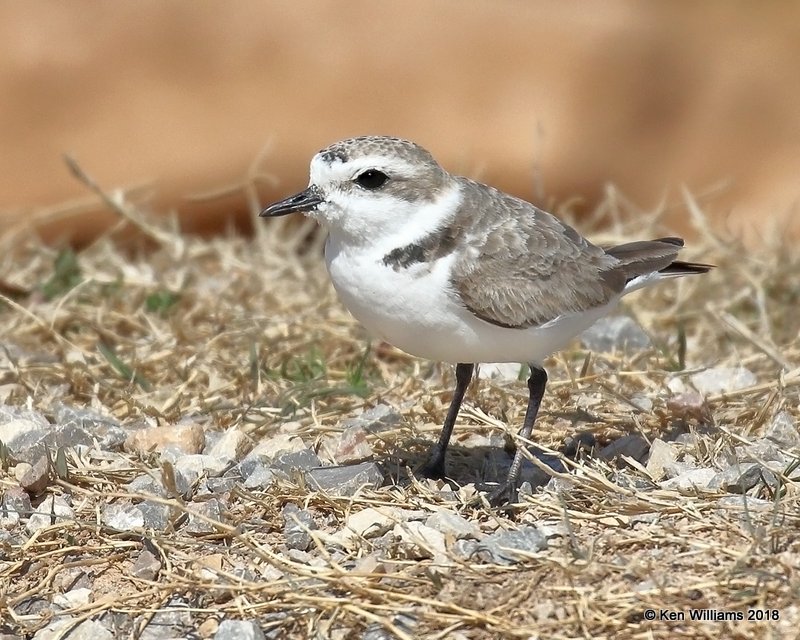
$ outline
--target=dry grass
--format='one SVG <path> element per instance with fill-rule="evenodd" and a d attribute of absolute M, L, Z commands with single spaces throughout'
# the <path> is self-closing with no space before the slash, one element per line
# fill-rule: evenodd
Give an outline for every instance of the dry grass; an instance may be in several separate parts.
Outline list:
<path fill-rule="evenodd" d="M 97 408 L 126 424 L 200 420 L 209 431 L 237 426 L 256 438 L 290 430 L 315 443 L 361 409 L 384 401 L 402 411 L 405 421 L 397 430 L 374 436 L 371 443 L 392 474 L 396 484 L 349 498 L 331 497 L 285 481 L 264 492 L 236 491 L 215 534 L 118 533 L 100 524 L 101 505 L 128 496 L 122 486 L 144 469 L 158 469 L 158 460 L 129 458 L 125 464 L 66 452 L 67 470 L 47 491 L 72 495 L 76 519 L 41 530 L 24 544 L 0 549 L 0 621 L 31 632 L 48 621 L 17 609 L 30 595 L 45 597 L 66 590 L 77 571 L 93 573 L 94 601 L 72 612 L 83 620 L 107 611 L 149 615 L 183 597 L 198 624 L 225 614 L 256 620 L 286 637 L 351 637 L 373 624 L 398 638 L 520 638 L 794 637 L 800 621 L 800 518 L 797 471 L 787 470 L 781 492 L 758 489 L 773 505 L 767 512 L 721 510 L 717 492 L 623 488 L 614 482 L 616 465 L 589 457 L 573 465 L 569 491 L 534 493 L 512 518 L 478 503 L 447 503 L 430 485 L 409 481 L 403 461 L 417 462 L 443 419 L 453 378 L 448 368 L 413 359 L 385 345 L 369 344 L 367 335 L 336 301 L 319 256 L 319 239 L 308 225 L 279 221 L 260 224 L 256 238 L 189 239 L 148 221 L 118 198 L 112 202 L 155 246 L 146 252 L 121 251 L 113 237 L 100 239 L 77 256 L 78 273 L 54 250 L 18 236 L 0 240 L 0 333 L 7 357 L 0 359 L 0 401 L 49 411 L 52 401 Z M 723 364 L 744 365 L 756 374 L 759 384 L 730 395 L 710 398 L 696 457 L 706 460 L 737 443 L 759 437 L 775 412 L 784 409 L 800 421 L 799 258 L 788 245 L 766 238 L 764 251 L 752 253 L 706 229 L 698 207 L 689 199 L 701 235 L 685 254 L 720 266 L 709 276 L 668 284 L 632 297 L 626 305 L 658 341 L 657 348 L 632 356 L 591 356 L 577 348 L 550 359 L 550 385 L 534 437 L 535 446 L 554 450 L 574 431 L 591 431 L 602 444 L 629 432 L 652 438 L 698 426 L 697 416 L 679 414 L 667 401 L 666 380 L 682 373 Z M 282 506 L 289 501 L 307 507 L 331 530 L 339 530 L 348 514 L 377 504 L 424 510 L 445 503 L 487 531 L 543 521 L 565 527 L 568 535 L 552 540 L 548 549 L 510 566 L 393 553 L 391 548 L 373 562 L 369 540 L 333 556 L 320 542 L 315 565 L 294 560 L 282 550 Z M 525 385 L 482 381 L 470 389 L 455 440 L 501 427 L 513 434 L 524 413 Z M 645 621 L 645 609 L 680 611 L 704 608 L 746 612 L 753 607 L 780 611 L 780 621 L 702 622 Z M 130 577 L 131 564 L 144 547 L 162 558 L 162 569 L 153 583 Z M 656 215 L 613 227 L 613 236 L 662 234 Z M 453 474 L 466 482 L 478 476 L 481 462 L 455 452 Z M 630 402 L 635 393 L 651 398 L 654 410 L 645 413 Z M 176 516 L 198 505 L 168 498 Z M 11 473 L 1 471 L 0 487 L 15 484 Z"/>

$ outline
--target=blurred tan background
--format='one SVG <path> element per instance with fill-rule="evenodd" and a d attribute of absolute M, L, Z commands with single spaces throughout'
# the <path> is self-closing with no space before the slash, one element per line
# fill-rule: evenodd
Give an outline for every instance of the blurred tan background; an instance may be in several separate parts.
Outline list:
<path fill-rule="evenodd" d="M 254 2 L 127 2 L 72 1 L 0 4 L 0 221 L 4 229 L 38 228 L 47 238 L 85 241 L 116 220 L 66 169 L 62 157 L 68 151 L 105 188 L 137 188 L 132 195 L 158 211 L 176 210 L 188 231 L 218 231 L 238 219 L 240 228 L 249 228 L 244 185 L 258 172 L 271 175 L 256 182 L 262 203 L 305 186 L 310 155 L 336 138 L 377 132 L 411 138 L 429 148 L 447 169 L 481 179 L 541 205 L 557 206 L 569 201 L 590 212 L 611 183 L 645 211 L 667 198 L 675 227 L 687 226 L 679 188 L 685 183 L 719 225 L 756 238 L 768 221 L 794 225 L 800 190 L 800 3 L 702 2 L 464 2 L 460 0 Z"/>

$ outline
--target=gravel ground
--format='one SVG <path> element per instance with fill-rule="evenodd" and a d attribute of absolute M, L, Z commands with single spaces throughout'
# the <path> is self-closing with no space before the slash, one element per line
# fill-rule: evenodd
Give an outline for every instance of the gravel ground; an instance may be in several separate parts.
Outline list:
<path fill-rule="evenodd" d="M 447 484 L 413 476 L 444 417 L 453 380 L 449 367 L 419 361 L 369 338 L 336 301 L 319 258 L 319 238 L 310 226 L 278 221 L 249 240 L 234 237 L 202 240 L 179 235 L 118 202 L 119 213 L 149 239 L 146 249 L 120 248 L 121 231 L 74 254 L 19 237 L 2 237 L 0 281 L 0 639 L 205 638 L 595 638 L 795 637 L 800 620 L 799 398 L 800 381 L 798 257 L 778 243 L 749 255 L 735 242 L 702 229 L 695 256 L 720 265 L 712 274 L 643 292 L 547 363 L 551 380 L 525 465 L 520 502 L 509 509 L 492 509 L 484 495 L 507 472 L 526 401 L 525 372 L 515 365 L 486 365 L 470 390 L 456 429 Z M 665 235 L 654 227 L 616 228 L 618 235 Z"/>

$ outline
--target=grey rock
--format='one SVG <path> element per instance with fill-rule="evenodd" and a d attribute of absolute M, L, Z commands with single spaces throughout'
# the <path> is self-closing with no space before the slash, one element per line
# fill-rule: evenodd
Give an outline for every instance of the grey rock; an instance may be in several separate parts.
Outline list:
<path fill-rule="evenodd" d="M 652 411 L 654 405 L 652 398 L 644 394 L 640 393 L 635 393 L 629 398 L 630 402 L 644 412 L 648 413 Z"/>
<path fill-rule="evenodd" d="M 332 537 L 336 539 L 345 540 L 357 538 L 375 538 L 385 534 L 392 529 L 397 523 L 406 521 L 411 517 L 406 510 L 389 506 L 369 507 L 360 511 L 350 513 L 345 522 L 344 528 Z"/>
<path fill-rule="evenodd" d="M 523 372 L 527 367 L 518 363 L 481 363 L 477 369 L 477 377 L 484 379 L 490 379 L 513 382 L 520 380 Z"/>
<path fill-rule="evenodd" d="M 63 637 L 67 627 L 73 625 L 75 619 L 70 616 L 60 616 L 55 618 L 44 627 L 36 632 L 32 637 L 32 640 L 54 640 Z"/>
<path fill-rule="evenodd" d="M 213 498 L 200 503 L 192 503 L 191 510 L 197 513 L 200 517 L 192 512 L 189 516 L 189 522 L 186 528 L 186 532 L 192 534 L 204 534 L 216 532 L 217 528 L 208 519 L 218 522 L 223 522 L 223 507 L 219 499 Z"/>
<path fill-rule="evenodd" d="M 788 449 L 792 449 L 800 447 L 800 433 L 792 416 L 788 412 L 782 411 L 774 416 L 766 432 L 766 438 L 774 442 L 780 447 Z"/>
<path fill-rule="evenodd" d="M 420 621 L 415 617 L 411 615 L 401 613 L 393 616 L 391 620 L 393 625 L 405 633 L 407 637 L 415 637 L 414 631 Z M 382 625 L 376 622 L 367 626 L 361 637 L 361 640 L 396 640 L 397 636 L 390 632 Z M 448 634 L 448 639 L 457 640 L 461 640 L 451 634 Z"/>
<path fill-rule="evenodd" d="M 449 534 L 453 536 L 457 539 L 472 538 L 476 539 L 480 537 L 481 533 L 479 527 L 456 513 L 443 509 L 438 509 L 428 517 L 425 523 L 428 527 L 435 529 L 444 534 Z"/>
<path fill-rule="evenodd" d="M 144 528 L 159 531 L 165 531 L 172 526 L 172 513 L 171 509 L 168 505 L 152 501 L 146 500 L 136 505 L 144 517 Z"/>
<path fill-rule="evenodd" d="M 155 580 L 162 566 L 160 558 L 147 549 L 143 549 L 139 554 L 131 570 L 131 575 L 137 578 L 150 581 Z"/>
<path fill-rule="evenodd" d="M 771 486 L 777 486 L 777 479 L 774 473 L 757 463 L 737 463 L 713 477 L 708 486 L 713 489 L 721 489 L 733 493 L 743 494 L 761 482 L 765 482 Z"/>
<path fill-rule="evenodd" d="M 657 487 L 648 479 L 637 475 L 633 475 L 622 470 L 613 474 L 612 480 L 616 485 L 626 489 L 630 489 L 644 492 L 653 490 Z"/>
<path fill-rule="evenodd" d="M 782 465 L 788 462 L 786 458 L 780 451 L 774 442 L 765 438 L 740 447 L 736 447 L 735 451 L 739 460 L 746 461 L 778 462 Z"/>
<path fill-rule="evenodd" d="M 42 528 L 69 521 L 74 520 L 74 511 L 62 496 L 47 496 L 34 510 L 29 519 L 26 525 L 26 530 L 31 534 Z"/>
<path fill-rule="evenodd" d="M 316 467 L 320 467 L 322 463 L 316 453 L 310 449 L 307 448 L 299 451 L 289 452 L 280 452 L 272 461 L 271 467 L 285 472 L 291 474 L 297 471 L 307 471 Z"/>
<path fill-rule="evenodd" d="M 6 446 L 12 461 L 33 464 L 38 457 L 47 453 L 46 447 L 42 445 L 49 431 L 37 427 L 33 422 L 24 420 L 16 420 L 0 426 L 0 439 Z"/>
<path fill-rule="evenodd" d="M 528 526 L 518 530 L 500 531 L 488 536 L 478 544 L 476 554 L 484 561 L 499 564 L 513 564 L 519 562 L 525 558 L 527 554 L 538 552 L 547 547 L 547 537 L 536 527 Z"/>
<path fill-rule="evenodd" d="M 343 421 L 340 426 L 344 429 L 351 427 L 360 427 L 370 433 L 377 433 L 395 428 L 402 420 L 402 415 L 386 404 L 380 404 L 375 407 L 365 410 L 359 415 Z"/>
<path fill-rule="evenodd" d="M 145 614 L 136 619 L 136 623 L 144 623 L 149 618 L 144 628 L 139 636 L 139 640 L 168 640 L 188 636 L 195 626 L 192 616 L 187 604 L 183 602 L 178 598 L 173 598 L 168 604 L 153 615 Z"/>
<path fill-rule="evenodd" d="M 47 488 L 49 481 L 50 462 L 47 455 L 40 455 L 33 464 L 23 463 L 19 463 L 15 469 L 15 476 L 20 485 L 29 493 L 35 496 L 40 494 Z"/>
<path fill-rule="evenodd" d="M 282 452 L 293 452 L 308 449 L 308 447 L 299 436 L 289 433 L 281 433 L 273 437 L 261 440 L 257 444 L 244 459 L 243 462 L 249 458 L 255 457 L 261 459 L 272 460 Z"/>
<path fill-rule="evenodd" d="M 757 381 L 754 374 L 744 367 L 717 367 L 693 374 L 690 378 L 692 385 L 703 395 L 716 395 L 722 393 L 727 393 L 755 385 Z"/>
<path fill-rule="evenodd" d="M 56 449 L 60 447 L 72 448 L 81 446 L 88 447 L 94 447 L 94 439 L 90 433 L 72 423 L 64 425 L 51 425 L 45 429 L 36 429 L 20 435 L 14 439 L 13 445 L 9 445 L 9 449 L 15 459 L 24 461 L 33 464 L 37 458 L 48 453 L 48 449 Z"/>
<path fill-rule="evenodd" d="M 156 478 L 148 474 L 143 474 L 136 477 L 128 483 L 126 487 L 129 492 L 144 495 L 150 495 L 163 498 L 167 496 L 166 490 L 160 478 Z"/>
<path fill-rule="evenodd" d="M 334 457 L 335 461 L 339 464 L 353 464 L 371 460 L 374 455 L 373 450 L 367 440 L 367 430 L 360 426 L 352 426 L 345 429 L 338 438 L 335 446 Z"/>
<path fill-rule="evenodd" d="M 274 483 L 278 479 L 279 475 L 267 463 L 261 462 L 257 462 L 255 466 L 251 468 L 245 479 L 244 486 L 248 489 L 266 489 Z"/>
<path fill-rule="evenodd" d="M 677 489 L 686 490 L 694 488 L 706 488 L 716 475 L 716 471 L 711 468 L 696 468 L 684 472 L 674 477 L 659 483 L 662 488 Z"/>
<path fill-rule="evenodd" d="M 376 489 L 382 485 L 384 480 L 383 475 L 376 463 L 369 462 L 350 466 L 334 466 L 312 469 L 304 474 L 308 486 L 315 490 L 321 491 L 335 495 L 346 496 L 353 495 L 363 488 Z"/>
<path fill-rule="evenodd" d="M 43 597 L 38 595 L 34 595 L 23 599 L 16 604 L 15 609 L 17 614 L 28 616 L 30 620 L 34 617 L 41 619 L 49 618 L 53 611 L 49 597 Z"/>
<path fill-rule="evenodd" d="M 11 486 L 6 489 L 0 501 L 0 529 L 5 529 L 10 530 L 17 527 L 21 519 L 28 518 L 32 511 L 31 501 L 29 496 L 21 487 Z"/>
<path fill-rule="evenodd" d="M 674 417 L 679 418 L 696 420 L 702 422 L 711 422 L 712 414 L 704 395 L 695 391 L 685 391 L 672 396 L 667 401 L 667 407 L 672 413 Z"/>
<path fill-rule="evenodd" d="M 451 550 L 455 555 L 468 560 L 473 558 L 474 555 L 478 553 L 480 544 L 477 540 L 459 539 L 452 545 Z"/>
<path fill-rule="evenodd" d="M 614 351 L 633 352 L 640 351 L 650 347 L 651 341 L 649 337 L 635 320 L 627 316 L 609 316 L 601 319 L 581 334 L 581 343 L 584 348 L 600 352 L 610 352 Z"/>
<path fill-rule="evenodd" d="M 50 426 L 48 423 L 42 424 L 38 421 L 22 418 L 14 418 L 0 423 L 0 440 L 13 451 L 19 439 L 32 432 L 44 434 Z"/>
<path fill-rule="evenodd" d="M 646 466 L 648 474 L 656 481 L 661 480 L 666 474 L 665 468 L 677 460 L 678 452 L 673 445 L 657 438 L 653 442 L 650 448 L 649 457 Z"/>
<path fill-rule="evenodd" d="M 115 419 L 92 410 L 80 407 L 73 407 L 60 403 L 56 403 L 53 408 L 54 412 L 54 421 L 63 428 L 69 425 L 80 429 L 92 435 L 98 442 L 99 447 L 104 450 L 121 450 L 128 433 Z"/>
<path fill-rule="evenodd" d="M 574 488 L 576 484 L 575 480 L 568 478 L 551 477 L 544 490 L 555 493 L 570 493 Z"/>
<path fill-rule="evenodd" d="M 206 447 L 204 453 L 227 463 L 233 462 L 237 462 L 243 458 L 253 446 L 253 440 L 238 428 L 231 428 L 224 432 L 210 447 Z"/>
<path fill-rule="evenodd" d="M 71 631 L 68 636 L 69 640 L 112 640 L 114 636 L 111 631 L 101 622 L 89 619 L 84 621 Z"/>
<path fill-rule="evenodd" d="M 317 528 L 313 517 L 308 511 L 301 509 L 292 503 L 288 503 L 283 507 L 285 545 L 290 549 L 307 550 L 311 545 L 312 541 L 312 537 L 309 531 Z"/>
<path fill-rule="evenodd" d="M 86 605 L 92 600 L 92 590 L 87 587 L 79 587 L 53 596 L 53 604 L 57 607 L 63 610 L 70 609 Z"/>
<path fill-rule="evenodd" d="M 217 631 L 214 636 L 214 640 L 265 640 L 264 634 L 256 622 L 252 621 L 226 619 L 221 622 Z"/>
<path fill-rule="evenodd" d="M 46 417 L 38 411 L 32 410 L 26 408 L 9 405 L 0 405 L 0 426 L 18 420 L 23 420 L 34 423 L 36 428 L 49 428 L 50 424 Z"/>
<path fill-rule="evenodd" d="M 227 475 L 220 477 L 212 478 L 208 478 L 206 482 L 208 490 L 213 493 L 220 494 L 228 493 L 233 490 L 237 483 L 241 483 L 242 479 L 238 474 L 232 475 Z"/>
<path fill-rule="evenodd" d="M 720 498 L 716 504 L 717 510 L 722 512 L 726 511 L 743 512 L 747 511 L 756 512 L 766 512 L 774 509 L 774 504 L 770 501 L 744 495 L 738 495 L 736 496 L 728 496 Z"/>
<path fill-rule="evenodd" d="M 423 558 L 444 558 L 446 553 L 446 546 L 445 535 L 438 530 L 417 521 L 409 521 L 396 524 L 392 532 L 403 544 L 406 557 Z"/>
<path fill-rule="evenodd" d="M 102 522 L 107 526 L 120 531 L 130 531 L 143 528 L 145 525 L 145 517 L 140 507 L 129 502 L 116 502 L 111 504 L 106 504 L 103 508 L 101 518 Z"/>
<path fill-rule="evenodd" d="M 199 480 L 204 477 L 214 477 L 222 475 L 228 469 L 229 463 L 211 456 L 202 454 L 189 454 L 180 456 L 174 463 L 176 487 L 181 495 L 189 495 L 195 487 Z"/>

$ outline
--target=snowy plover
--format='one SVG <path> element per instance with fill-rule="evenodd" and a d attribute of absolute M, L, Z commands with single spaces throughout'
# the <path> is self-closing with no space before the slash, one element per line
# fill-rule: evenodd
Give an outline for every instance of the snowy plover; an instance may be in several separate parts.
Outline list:
<path fill-rule="evenodd" d="M 329 230 L 324 257 L 335 288 L 346 307 L 374 335 L 415 356 L 456 364 L 456 388 L 438 441 L 433 447 L 423 473 L 436 478 L 445 476 L 445 453 L 461 403 L 477 362 L 518 362 L 530 364 L 528 405 L 520 435 L 529 439 L 547 381 L 542 361 L 611 310 L 625 294 L 665 278 L 708 272 L 708 265 L 676 261 L 683 239 L 671 237 L 600 248 L 561 221 L 527 202 L 472 180 L 448 174 L 425 149 L 409 141 L 390 137 L 370 136 L 339 141 L 316 154 L 311 161 L 309 187 L 262 210 L 261 216 L 273 217 L 301 211 L 322 223 Z M 523 455 L 518 447 L 505 486 L 514 495 Z"/>

